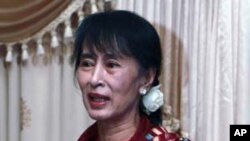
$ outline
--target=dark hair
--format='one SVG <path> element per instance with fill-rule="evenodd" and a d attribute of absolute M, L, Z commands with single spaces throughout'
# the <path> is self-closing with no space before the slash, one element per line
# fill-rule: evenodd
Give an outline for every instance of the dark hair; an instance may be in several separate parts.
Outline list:
<path fill-rule="evenodd" d="M 93 14 L 86 17 L 82 22 L 76 32 L 75 47 L 72 57 L 72 60 L 75 64 L 75 73 L 79 65 L 80 57 L 84 46 L 91 50 L 95 49 L 101 52 L 111 52 L 118 55 L 123 55 L 127 56 L 132 57 L 137 61 L 140 66 L 142 70 L 146 71 L 153 68 L 156 72 L 155 78 L 152 85 L 155 86 L 159 84 L 158 78 L 160 74 L 162 57 L 161 50 L 160 40 L 158 35 L 156 31 L 152 25 L 147 21 L 134 13 L 126 11 L 116 10 L 118 11 L 111 11 Z M 160 109 L 154 113 L 151 113 L 149 117 L 152 122 L 156 124 L 161 124 L 161 114 Z M 140 99 L 140 111 L 143 115 L 143 107 Z"/>

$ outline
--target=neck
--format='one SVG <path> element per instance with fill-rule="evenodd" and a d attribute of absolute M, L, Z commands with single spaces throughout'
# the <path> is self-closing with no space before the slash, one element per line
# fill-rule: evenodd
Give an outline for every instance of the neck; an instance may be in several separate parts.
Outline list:
<path fill-rule="evenodd" d="M 99 140 L 102 141 L 126 141 L 132 137 L 136 131 L 137 128 L 140 120 L 139 114 L 131 114 L 127 116 L 119 116 L 119 118 L 110 120 L 108 121 L 98 121 L 97 125 L 98 127 Z"/>

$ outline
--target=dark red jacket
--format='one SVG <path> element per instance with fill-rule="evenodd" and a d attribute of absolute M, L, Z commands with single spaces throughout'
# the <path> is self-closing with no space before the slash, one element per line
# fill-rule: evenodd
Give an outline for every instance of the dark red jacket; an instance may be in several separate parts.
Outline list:
<path fill-rule="evenodd" d="M 152 125 L 149 120 L 145 117 L 141 117 L 139 125 L 137 130 L 135 133 L 128 141 L 179 141 L 179 138 L 177 134 L 167 132 L 163 127 L 157 126 Z M 78 140 L 79 141 L 99 141 L 98 138 L 97 129 L 97 125 L 96 123 L 91 126 L 82 134 Z"/>

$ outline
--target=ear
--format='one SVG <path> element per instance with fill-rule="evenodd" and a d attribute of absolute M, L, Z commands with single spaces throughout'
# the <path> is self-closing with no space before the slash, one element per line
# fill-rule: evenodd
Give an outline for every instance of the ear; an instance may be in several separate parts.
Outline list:
<path fill-rule="evenodd" d="M 155 77 L 156 73 L 155 69 L 150 69 L 146 72 L 145 73 L 144 75 L 143 73 L 142 79 L 142 83 L 141 88 L 143 88 L 147 90 L 148 91 L 150 89 Z"/>

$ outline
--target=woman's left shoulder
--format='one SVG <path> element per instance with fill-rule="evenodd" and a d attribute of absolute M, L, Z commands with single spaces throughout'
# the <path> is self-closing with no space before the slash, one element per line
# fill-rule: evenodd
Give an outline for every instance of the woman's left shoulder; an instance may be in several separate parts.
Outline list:
<path fill-rule="evenodd" d="M 151 132 L 147 133 L 145 137 L 147 141 L 189 141 L 189 140 L 182 138 L 177 134 L 175 133 L 171 133 L 167 131 L 164 127 L 160 126 L 155 126 L 157 127 L 153 127 L 150 131 Z"/>

